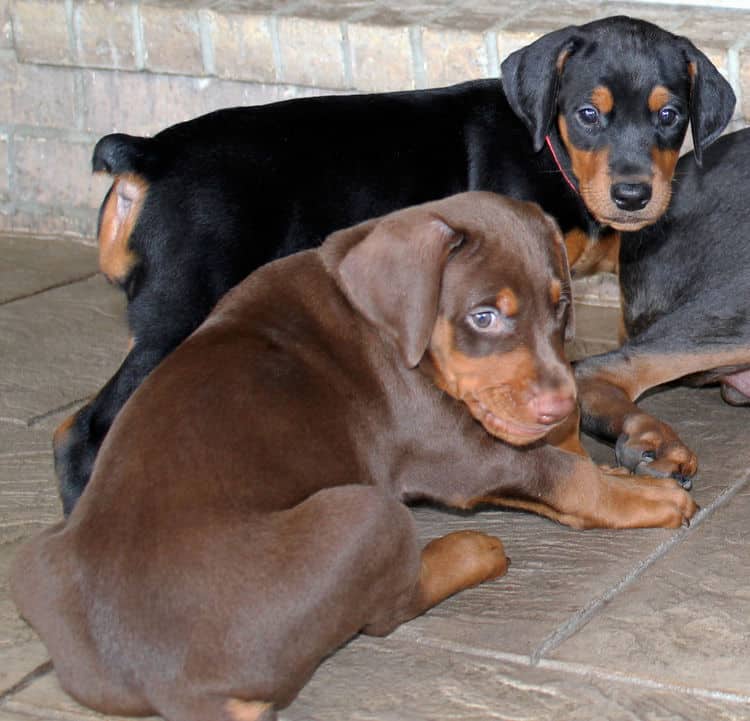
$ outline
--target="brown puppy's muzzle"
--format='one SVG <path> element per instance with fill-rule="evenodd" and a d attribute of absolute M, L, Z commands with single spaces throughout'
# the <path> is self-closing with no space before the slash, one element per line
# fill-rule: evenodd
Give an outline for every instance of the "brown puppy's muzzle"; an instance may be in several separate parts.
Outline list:
<path fill-rule="evenodd" d="M 542 439 L 566 419 L 574 411 L 576 404 L 576 395 L 573 383 L 554 390 L 539 390 L 535 383 L 525 383 L 519 378 L 510 383 L 478 389 L 469 389 L 470 384 L 459 381 L 458 388 L 461 400 L 465 402 L 474 417 L 479 420 L 488 432 L 513 445 L 526 445 Z"/>

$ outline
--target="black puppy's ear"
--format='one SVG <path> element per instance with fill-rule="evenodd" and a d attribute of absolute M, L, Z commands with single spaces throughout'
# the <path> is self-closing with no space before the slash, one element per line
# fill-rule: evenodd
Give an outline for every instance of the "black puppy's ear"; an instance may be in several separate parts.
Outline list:
<path fill-rule="evenodd" d="M 508 100 L 514 112 L 526 125 L 532 136 L 534 150 L 538 152 L 542 147 L 556 113 L 560 74 L 568 57 L 576 51 L 583 41 L 578 26 L 570 26 L 546 35 L 529 45 L 509 55 L 501 64 L 501 80 Z"/>
<path fill-rule="evenodd" d="M 691 85 L 690 94 L 690 118 L 696 163 L 701 167 L 703 150 L 719 137 L 730 121 L 734 112 L 736 97 L 730 85 L 706 56 L 685 38 L 681 38 L 684 54 L 687 60 Z"/>
<path fill-rule="evenodd" d="M 384 217 L 373 230 L 345 255 L 338 268 L 339 284 L 354 307 L 375 326 L 384 331 L 394 339 L 408 367 L 415 367 L 419 363 L 427 348 L 436 321 L 443 270 L 451 250 L 461 243 L 463 237 L 435 214 L 423 211 L 411 210 Z"/>

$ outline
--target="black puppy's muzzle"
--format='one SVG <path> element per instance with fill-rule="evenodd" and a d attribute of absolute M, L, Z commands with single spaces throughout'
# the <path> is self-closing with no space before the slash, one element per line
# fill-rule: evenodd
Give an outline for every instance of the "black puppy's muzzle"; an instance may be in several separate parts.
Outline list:
<path fill-rule="evenodd" d="M 647 183 L 628 183 L 623 182 L 612 185 L 610 192 L 613 201 L 619 210 L 634 211 L 642 210 L 648 203 L 652 196 L 652 186 Z"/>

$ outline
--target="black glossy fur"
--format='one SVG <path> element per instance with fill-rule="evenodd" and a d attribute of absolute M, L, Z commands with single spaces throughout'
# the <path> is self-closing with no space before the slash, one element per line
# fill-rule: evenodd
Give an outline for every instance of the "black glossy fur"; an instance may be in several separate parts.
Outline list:
<path fill-rule="evenodd" d="M 710 143 L 730 119 L 735 100 L 729 87 L 706 58 L 690 42 L 637 19 L 611 18 L 578 27 L 569 27 L 550 34 L 504 60 L 503 81 L 483 80 L 441 89 L 387 94 L 294 100 L 263 107 L 222 110 L 169 128 L 151 139 L 116 134 L 104 137 L 94 150 L 93 169 L 138 180 L 143 190 L 142 207 L 118 259 L 123 272 L 110 274 L 128 292 L 128 320 L 135 343 L 118 371 L 96 397 L 58 430 L 55 437 L 55 461 L 65 513 L 70 513 L 85 486 L 100 446 L 116 414 L 145 376 L 203 320 L 219 298 L 253 269 L 270 260 L 320 243 L 328 232 L 406 206 L 473 189 L 489 190 L 536 202 L 556 219 L 564 232 L 577 227 L 595 236 L 603 221 L 566 182 L 544 142 L 547 135 L 568 177 L 579 184 L 555 117 L 564 114 L 573 139 L 580 106 L 590 101 L 593 88 L 605 80 L 629 111 L 611 114 L 595 136 L 588 127 L 584 150 L 594 152 L 610 146 L 611 173 L 642 179 L 654 148 L 677 151 L 691 118 L 698 149 Z M 669 87 L 678 116 L 675 126 L 660 127 L 645 102 L 653 83 Z M 132 199 L 122 198 L 123 213 L 127 213 Z M 629 96 L 640 96 L 637 113 Z"/>

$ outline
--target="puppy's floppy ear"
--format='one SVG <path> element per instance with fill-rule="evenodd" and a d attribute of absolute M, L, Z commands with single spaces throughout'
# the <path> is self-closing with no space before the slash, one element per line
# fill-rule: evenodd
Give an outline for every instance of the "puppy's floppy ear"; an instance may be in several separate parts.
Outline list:
<path fill-rule="evenodd" d="M 434 213 L 413 211 L 387 216 L 375 225 L 371 232 L 345 255 L 338 268 L 339 284 L 354 307 L 369 321 L 394 339 L 408 367 L 415 367 L 420 361 L 428 345 L 437 316 L 442 276 L 450 251 L 461 243 L 463 237 Z"/>
<path fill-rule="evenodd" d="M 568 342 L 573 340 L 575 336 L 575 323 L 574 310 L 572 296 L 572 280 L 566 245 L 563 236 L 557 223 L 551 216 L 544 214 L 544 218 L 551 229 L 551 234 L 553 246 L 552 250 L 558 262 L 558 268 L 557 269 L 560 273 L 564 291 L 566 291 L 570 300 L 570 304 L 567 313 L 567 321 L 564 333 L 564 341 Z"/>
<path fill-rule="evenodd" d="M 501 80 L 508 100 L 515 114 L 524 122 L 532 136 L 534 150 L 539 151 L 542 147 L 546 136 L 556 114 L 560 74 L 567 58 L 579 48 L 583 41 L 579 27 L 570 26 L 546 35 L 529 45 L 509 55 L 501 64 Z"/>
<path fill-rule="evenodd" d="M 687 61 L 691 85 L 690 92 L 690 118 L 696 163 L 702 166 L 702 151 L 716 139 L 726 127 L 733 116 L 736 100 L 735 95 L 730 85 L 723 77 L 709 59 L 686 38 L 680 38 L 682 49 Z"/>

